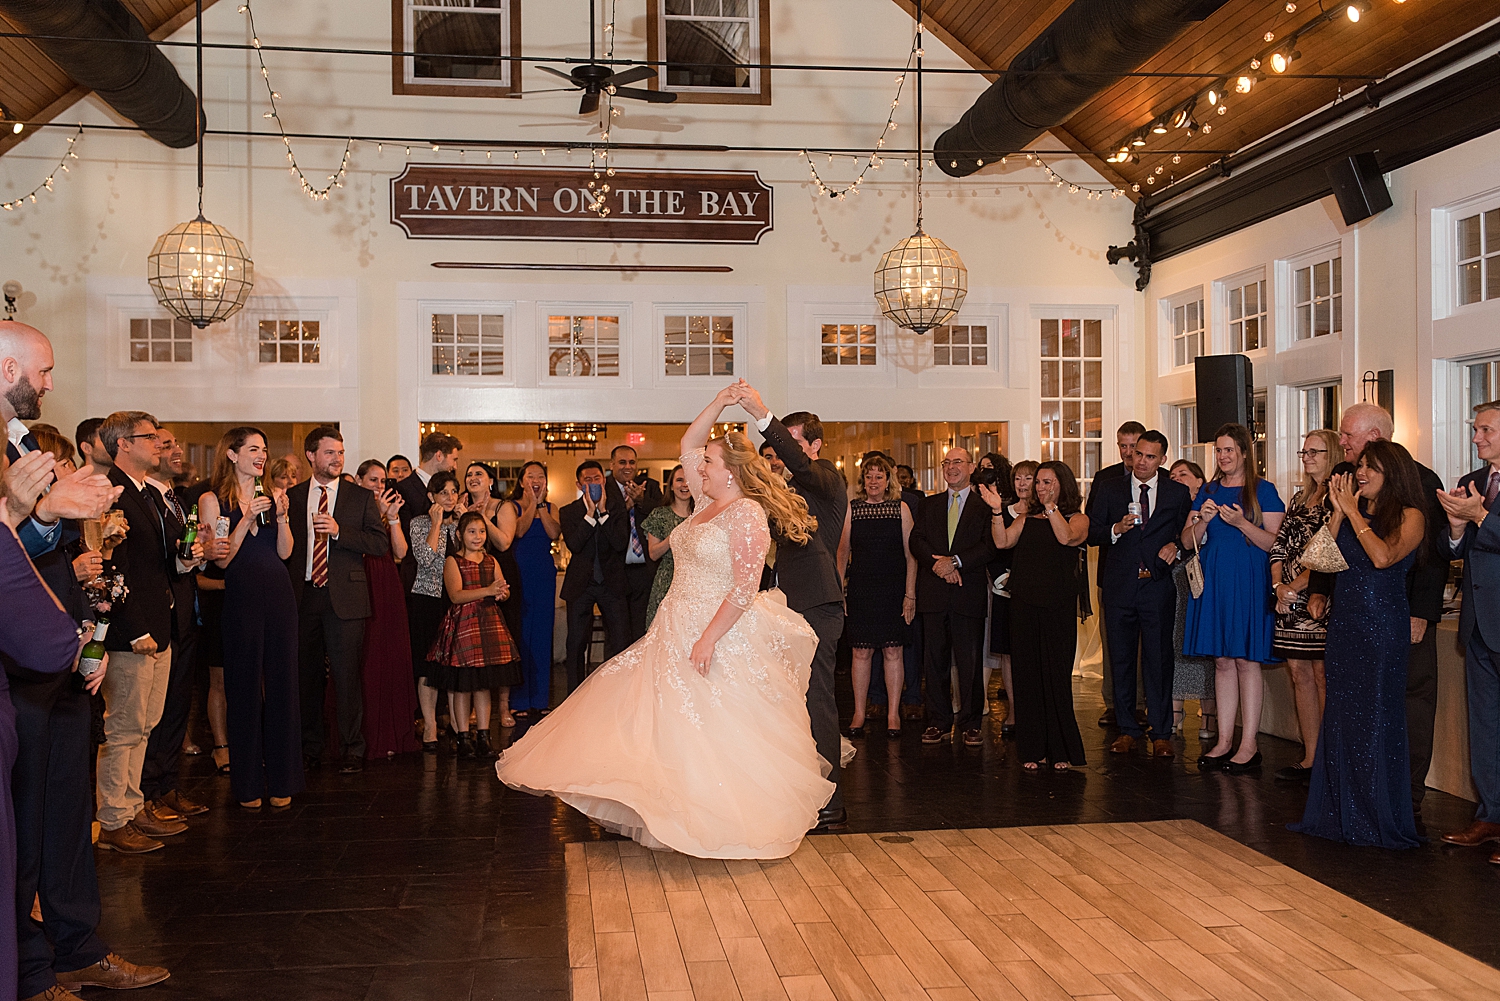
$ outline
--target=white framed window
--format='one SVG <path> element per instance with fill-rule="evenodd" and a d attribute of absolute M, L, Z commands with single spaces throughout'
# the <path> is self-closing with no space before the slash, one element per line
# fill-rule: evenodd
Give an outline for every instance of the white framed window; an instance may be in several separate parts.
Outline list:
<path fill-rule="evenodd" d="M 148 317 L 130 317 L 128 326 L 129 360 L 130 364 L 184 364 L 193 362 L 193 327 L 188 321 L 178 318 Z"/>
<path fill-rule="evenodd" d="M 393 92 L 397 94 L 425 94 L 443 96 L 519 96 L 519 65 L 511 58 L 520 52 L 520 0 L 393 0 L 394 51 L 409 54 L 395 55 Z"/>
<path fill-rule="evenodd" d="M 735 336 L 736 316 L 722 313 L 666 312 L 661 319 L 663 351 L 662 359 L 664 376 L 671 378 L 701 376 L 721 377 L 734 375 Z"/>
<path fill-rule="evenodd" d="M 430 316 L 431 371 L 434 376 L 505 376 L 504 336 L 505 318 L 504 313 L 464 312 L 432 312 Z"/>
<path fill-rule="evenodd" d="M 1257 350 L 1267 345 L 1268 303 L 1266 293 L 1267 284 L 1263 276 L 1249 280 L 1233 280 L 1225 286 L 1225 321 L 1227 328 L 1229 353 L 1243 353 Z"/>
<path fill-rule="evenodd" d="M 1263 389 L 1254 391 L 1252 399 L 1251 433 L 1258 473 L 1261 477 L 1270 478 L 1267 456 L 1267 442 L 1269 437 L 1268 416 L 1268 391 Z"/>
<path fill-rule="evenodd" d="M 932 330 L 933 366 L 965 366 L 986 367 L 990 366 L 989 329 L 988 324 L 943 324 Z"/>
<path fill-rule="evenodd" d="M 1299 422 L 1299 437 L 1304 438 L 1312 431 L 1322 429 L 1337 429 L 1342 412 L 1342 384 L 1337 382 L 1299 387 L 1297 391 Z"/>
<path fill-rule="evenodd" d="M 1101 467 L 1103 436 L 1103 321 L 1097 318 L 1040 318 L 1041 406 L 1041 461 L 1060 460 L 1069 465 L 1082 486 L 1091 480 Z"/>
<path fill-rule="evenodd" d="M 819 325 L 820 365 L 828 367 L 875 367 L 878 363 L 877 340 L 877 325 L 872 322 L 824 322 Z"/>
<path fill-rule="evenodd" d="M 1465 436 L 1469 441 L 1467 452 L 1469 469 L 1477 468 L 1483 464 L 1472 441 L 1471 424 L 1474 417 L 1473 408 L 1478 405 L 1500 399 L 1500 357 L 1461 362 L 1463 388 L 1460 424 L 1465 430 Z"/>
<path fill-rule="evenodd" d="M 1339 249 L 1335 248 L 1329 256 L 1293 264 L 1291 271 L 1291 288 L 1290 299 L 1293 342 L 1300 342 L 1342 332 L 1343 300 L 1342 262 Z"/>
<path fill-rule="evenodd" d="M 654 83 L 658 88 L 679 93 L 679 100 L 694 103 L 770 104 L 769 71 L 759 68 L 770 60 L 770 0 L 648 0 L 648 60 L 659 65 Z"/>
<path fill-rule="evenodd" d="M 548 313 L 545 375 L 554 378 L 610 378 L 621 376 L 621 314 L 617 312 L 571 312 L 567 313 Z"/>
<path fill-rule="evenodd" d="M 1174 446 L 1173 460 L 1186 459 L 1194 462 L 1209 475 L 1213 474 L 1210 463 L 1210 447 L 1208 443 L 1199 443 L 1198 438 L 1196 404 L 1168 405 L 1168 421 Z"/>
<path fill-rule="evenodd" d="M 1458 214 L 1454 222 L 1456 240 L 1455 257 L 1456 304 L 1462 306 L 1500 298 L 1500 207 Z"/>
<path fill-rule="evenodd" d="M 1202 288 L 1172 296 L 1164 301 L 1165 319 L 1169 329 L 1171 368 L 1178 369 L 1191 366 L 1195 358 L 1205 353 L 1205 323 L 1206 315 Z"/>
<path fill-rule="evenodd" d="M 259 364 L 306 364 L 315 365 L 321 363 L 321 321 L 309 319 L 279 319 L 264 318 L 257 321 L 257 360 Z"/>

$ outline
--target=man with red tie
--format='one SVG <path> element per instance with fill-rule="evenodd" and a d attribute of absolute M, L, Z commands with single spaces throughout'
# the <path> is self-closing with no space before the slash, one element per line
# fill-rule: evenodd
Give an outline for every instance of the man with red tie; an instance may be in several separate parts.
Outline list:
<path fill-rule="evenodd" d="M 299 680 L 304 762 L 310 770 L 320 766 L 324 743 L 323 707 L 329 676 L 334 683 L 341 755 L 340 774 L 361 772 L 366 745 L 362 732 L 363 708 L 360 662 L 365 620 L 372 614 L 363 556 L 386 554 L 390 542 L 373 492 L 342 479 L 345 446 L 339 429 L 325 425 L 314 428 L 306 437 L 303 451 L 314 475 L 288 490 L 288 508 L 294 542 L 287 563 L 299 609 Z"/>

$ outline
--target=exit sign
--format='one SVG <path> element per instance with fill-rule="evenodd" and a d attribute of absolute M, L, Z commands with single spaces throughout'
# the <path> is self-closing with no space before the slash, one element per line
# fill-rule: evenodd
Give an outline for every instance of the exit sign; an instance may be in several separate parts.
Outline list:
<path fill-rule="evenodd" d="M 641 445 L 645 443 L 646 437 L 645 433 L 633 432 L 627 432 L 625 438 L 626 444 L 633 446 Z"/>

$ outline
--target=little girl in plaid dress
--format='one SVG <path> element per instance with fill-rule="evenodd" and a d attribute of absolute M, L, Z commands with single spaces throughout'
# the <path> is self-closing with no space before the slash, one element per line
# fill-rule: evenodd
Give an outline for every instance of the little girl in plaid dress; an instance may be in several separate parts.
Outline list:
<path fill-rule="evenodd" d="M 501 726 L 515 726 L 509 710 L 509 687 L 523 682 L 519 651 L 507 629 L 498 604 L 510 593 L 494 556 L 486 551 L 487 530 L 482 513 L 470 510 L 459 519 L 456 530 L 459 551 L 448 556 L 444 565 L 444 584 L 450 603 L 428 657 L 440 676 L 428 679 L 433 686 L 449 693 L 450 719 L 458 737 L 458 757 L 493 760 L 499 755 L 490 738 L 491 689 L 499 688 Z M 471 707 L 477 717 L 477 743 L 469 731 Z"/>

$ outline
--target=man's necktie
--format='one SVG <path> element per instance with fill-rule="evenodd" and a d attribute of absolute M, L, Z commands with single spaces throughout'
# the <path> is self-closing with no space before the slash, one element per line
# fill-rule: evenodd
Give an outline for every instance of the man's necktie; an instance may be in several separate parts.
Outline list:
<path fill-rule="evenodd" d="M 1487 510 L 1492 508 L 1498 496 L 1500 496 L 1500 470 L 1492 470 L 1489 476 L 1487 487 L 1485 493 L 1485 506 Z"/>
<path fill-rule="evenodd" d="M 1141 484 L 1139 488 L 1139 499 L 1141 511 L 1141 519 L 1140 524 L 1143 525 L 1149 520 L 1151 512 L 1150 507 L 1150 492 L 1148 484 Z"/>
<path fill-rule="evenodd" d="M 947 534 L 949 547 L 951 548 L 959 522 L 961 511 L 961 494 L 954 492 L 950 494 L 950 504 L 947 516 Z"/>
<path fill-rule="evenodd" d="M 637 530 L 636 517 L 636 509 L 632 506 L 627 509 L 629 519 L 630 531 L 629 547 L 631 555 L 644 563 L 644 553 Z"/>
<path fill-rule="evenodd" d="M 170 509 L 178 521 L 182 525 L 186 525 L 186 515 L 172 488 L 168 488 L 165 494 L 165 498 Z"/>
<path fill-rule="evenodd" d="M 328 580 L 328 536 L 326 532 L 315 531 L 314 538 L 313 559 L 311 581 L 315 587 L 325 587 Z M 318 515 L 328 515 L 328 493 L 326 487 L 319 487 Z"/>

